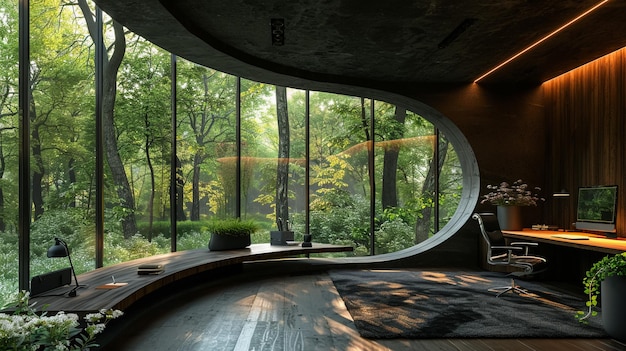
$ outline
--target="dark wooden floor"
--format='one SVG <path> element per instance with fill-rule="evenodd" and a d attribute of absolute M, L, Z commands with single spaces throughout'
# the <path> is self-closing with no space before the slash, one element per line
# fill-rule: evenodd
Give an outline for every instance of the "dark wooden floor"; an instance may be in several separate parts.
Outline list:
<path fill-rule="evenodd" d="M 541 351 L 609 351 L 626 350 L 626 345 L 610 339 L 488 339 L 368 340 L 360 337 L 344 304 L 327 273 L 321 272 L 303 275 L 278 276 L 270 278 L 260 278 L 253 272 L 243 272 L 214 284 L 199 284 L 178 293 L 172 292 L 159 300 L 148 300 L 129 312 L 124 323 L 110 327 L 101 342 L 104 350 L 134 351 L 197 350 L 303 350 L 341 350 L 402 350 Z"/>

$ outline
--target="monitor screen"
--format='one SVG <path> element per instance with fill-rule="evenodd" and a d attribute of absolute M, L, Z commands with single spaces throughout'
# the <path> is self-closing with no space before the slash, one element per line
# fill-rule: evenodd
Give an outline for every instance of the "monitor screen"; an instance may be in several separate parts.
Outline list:
<path fill-rule="evenodd" d="M 578 229 L 596 231 L 611 232 L 615 231 L 616 212 L 617 200 L 617 185 L 609 186 L 580 187 L 578 193 L 576 228 Z"/>

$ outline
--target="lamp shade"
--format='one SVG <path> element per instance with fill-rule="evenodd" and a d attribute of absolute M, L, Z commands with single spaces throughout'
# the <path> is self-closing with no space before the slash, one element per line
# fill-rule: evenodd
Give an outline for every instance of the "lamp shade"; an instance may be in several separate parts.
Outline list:
<path fill-rule="evenodd" d="M 560 191 L 553 193 L 553 195 L 552 196 L 556 198 L 568 198 L 570 197 L 570 193 L 565 189 L 561 189 Z"/>
<path fill-rule="evenodd" d="M 60 239 L 55 239 L 55 244 L 48 249 L 47 253 L 47 257 L 51 258 L 56 257 L 67 257 L 69 254 L 67 247 L 61 243 Z"/>
<path fill-rule="evenodd" d="M 75 284 L 76 282 L 76 287 L 75 287 L 67 293 L 67 296 L 72 297 L 78 296 L 76 291 L 80 286 L 77 279 L 75 270 L 72 262 L 67 243 L 63 240 L 55 237 L 55 244 L 48 249 L 47 253 L 47 257 L 51 258 L 64 257 L 68 257 L 72 273 L 73 273 Z"/>

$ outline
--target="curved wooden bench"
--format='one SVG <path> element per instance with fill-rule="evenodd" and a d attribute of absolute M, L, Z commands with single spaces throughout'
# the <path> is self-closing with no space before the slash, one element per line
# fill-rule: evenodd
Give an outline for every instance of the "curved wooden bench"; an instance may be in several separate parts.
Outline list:
<path fill-rule="evenodd" d="M 82 288 L 78 289 L 78 297 L 66 297 L 64 293 L 71 289 L 67 286 L 49 291 L 42 295 L 31 298 L 31 302 L 37 302 L 37 308 L 41 309 L 46 306 L 45 310 L 51 312 L 63 311 L 81 314 L 90 313 L 103 309 L 113 309 L 124 310 L 147 295 L 169 285 L 198 274 L 219 268 L 241 264 L 245 262 L 291 257 L 316 253 L 343 252 L 353 251 L 353 247 L 347 246 L 313 243 L 312 247 L 290 246 L 273 246 L 269 244 L 254 244 L 245 249 L 225 251 L 210 251 L 206 249 L 190 250 L 152 256 L 96 269 L 85 273 L 78 276 L 78 281 Z M 163 273 L 151 275 L 138 275 L 137 267 L 145 264 L 161 264 L 165 267 Z M 103 288 L 114 281 L 118 283 L 126 283 L 115 288 Z"/>

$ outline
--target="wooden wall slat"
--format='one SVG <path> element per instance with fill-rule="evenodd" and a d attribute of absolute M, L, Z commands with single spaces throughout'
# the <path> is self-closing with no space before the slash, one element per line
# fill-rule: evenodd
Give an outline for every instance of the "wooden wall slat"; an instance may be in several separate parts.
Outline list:
<path fill-rule="evenodd" d="M 547 183 L 554 189 L 567 188 L 573 195 L 569 200 L 548 202 L 548 215 L 556 223 L 563 224 L 575 221 L 576 193 L 579 186 L 618 184 L 619 188 L 618 201 L 617 228 L 619 237 L 626 237 L 626 59 L 626 47 L 544 83 L 542 87 L 544 96 L 549 150 L 546 171 L 548 176 Z"/>

